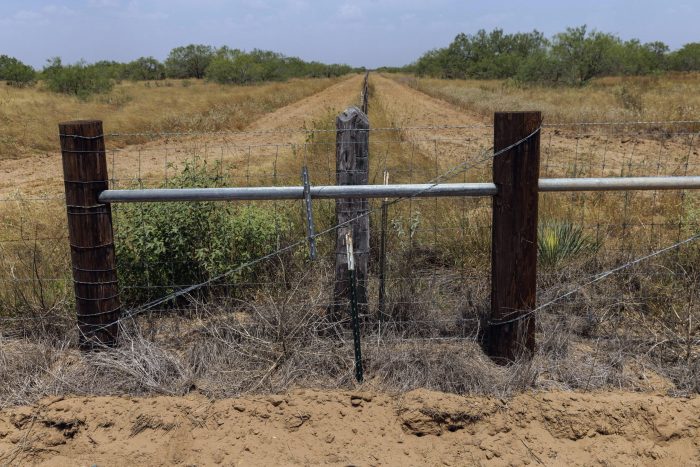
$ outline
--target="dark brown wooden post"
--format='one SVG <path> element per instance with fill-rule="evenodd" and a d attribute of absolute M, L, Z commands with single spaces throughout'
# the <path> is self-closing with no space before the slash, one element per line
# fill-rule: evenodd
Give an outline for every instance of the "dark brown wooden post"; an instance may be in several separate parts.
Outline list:
<path fill-rule="evenodd" d="M 114 345 L 117 340 L 119 327 L 117 322 L 120 316 L 120 302 L 118 290 L 115 251 L 113 237 L 111 206 L 98 201 L 99 194 L 108 188 L 108 176 L 102 121 L 76 121 L 59 124 L 70 243 L 79 334 L 80 349 L 88 350 L 103 345 Z"/>
<path fill-rule="evenodd" d="M 531 356 L 535 348 L 535 316 L 531 311 L 535 308 L 536 298 L 538 190 L 540 150 L 540 134 L 537 130 L 541 122 L 541 112 L 509 112 L 494 114 L 494 153 L 515 145 L 501 154 L 496 155 L 493 162 L 493 179 L 499 193 L 493 197 L 492 251 L 491 310 L 485 342 L 485 350 L 496 362 L 505 363 Z"/>
<path fill-rule="evenodd" d="M 338 116 L 336 120 L 337 131 L 336 140 L 336 185 L 366 185 L 368 181 L 369 151 L 369 122 L 367 117 L 359 108 L 351 107 Z M 355 258 L 355 271 L 357 300 L 360 316 L 366 316 L 368 300 L 367 295 L 367 285 L 370 235 L 369 226 L 369 205 L 367 199 L 336 199 L 336 222 L 338 226 L 348 222 L 347 227 L 352 229 Z M 334 297 L 331 316 L 331 321 L 338 322 L 348 317 L 348 300 L 350 296 L 350 277 L 347 266 L 347 257 L 345 239 L 345 229 L 341 227 L 337 231 L 336 244 Z"/>

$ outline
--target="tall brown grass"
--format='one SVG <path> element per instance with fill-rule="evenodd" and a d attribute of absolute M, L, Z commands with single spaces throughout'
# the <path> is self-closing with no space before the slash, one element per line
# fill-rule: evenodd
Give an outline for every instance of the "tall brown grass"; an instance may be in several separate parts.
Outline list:
<path fill-rule="evenodd" d="M 144 132 L 241 130 L 259 116 L 327 88 L 343 78 L 329 79 L 298 79 L 283 83 L 275 83 L 252 86 L 230 86 L 195 80 L 151 82 L 124 82 L 118 85 L 108 94 L 94 96 L 84 100 L 74 97 L 52 93 L 44 89 L 41 84 L 30 88 L 0 87 L 0 120 L 3 124 L 3 133 L 0 137 L 0 159 L 19 158 L 39 152 L 54 151 L 57 146 L 57 122 L 87 118 L 105 120 L 106 131 L 127 133 Z M 121 138 L 114 143 L 124 145 L 139 142 L 139 138 Z"/>
<path fill-rule="evenodd" d="M 393 78 L 427 94 L 447 101 L 479 116 L 490 119 L 495 111 L 510 110 L 541 110 L 547 123 L 561 123 L 642 120 L 649 121 L 700 120 L 700 73 L 678 73 L 657 76 L 639 77 L 609 77 L 592 80 L 588 85 L 581 87 L 559 87 L 532 85 L 520 85 L 514 81 L 502 80 L 448 80 L 412 77 L 407 75 L 400 75 Z"/>

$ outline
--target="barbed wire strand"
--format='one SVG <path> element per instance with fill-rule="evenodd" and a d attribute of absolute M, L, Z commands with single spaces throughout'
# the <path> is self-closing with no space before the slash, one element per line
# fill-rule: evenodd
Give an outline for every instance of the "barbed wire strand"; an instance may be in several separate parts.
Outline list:
<path fill-rule="evenodd" d="M 162 304 L 169 302 L 235 274 L 262 262 L 304 245 L 309 241 L 307 236 L 293 243 L 268 254 L 245 263 L 197 284 L 192 285 L 150 302 L 127 312 L 125 316 L 121 317 L 116 321 L 90 330 L 96 332 L 103 330 L 118 323 L 132 318 Z M 523 138 L 487 156 L 483 156 L 475 161 L 465 161 L 453 167 L 431 181 L 429 186 L 409 196 L 399 198 L 389 201 L 390 205 L 413 198 L 431 190 L 443 180 L 449 178 L 485 161 L 490 160 L 524 143 L 541 131 L 541 122 L 535 130 Z M 375 208 L 367 211 L 355 217 L 319 232 L 313 238 L 317 238 L 337 230 L 360 219 L 380 210 L 380 208 Z"/>
<path fill-rule="evenodd" d="M 640 263 L 681 247 L 694 241 L 700 238 L 700 232 L 688 238 L 630 261 L 624 264 L 598 274 L 592 275 L 590 279 L 561 295 L 544 303 L 529 311 L 514 318 L 506 320 L 489 321 L 489 324 L 497 326 L 508 324 L 522 320 L 574 294 L 588 286 L 601 281 L 614 274 Z M 519 311 L 514 311 L 511 313 L 516 313 Z"/>
<path fill-rule="evenodd" d="M 305 134 L 312 133 L 336 133 L 336 129 L 290 128 L 263 129 L 207 131 L 164 132 L 118 132 L 106 133 L 102 136 L 118 138 L 123 137 L 152 137 L 194 136 L 217 135 L 255 135 L 301 133 Z M 605 126 L 666 125 L 685 125 L 700 124 L 700 120 L 650 120 L 648 121 L 606 121 L 596 122 L 592 121 L 576 122 L 565 122 L 543 123 L 541 128 L 552 128 L 572 126 Z M 444 125 L 419 125 L 395 127 L 378 127 L 366 129 L 357 129 L 356 131 L 367 132 L 390 131 L 442 130 L 483 128 L 488 129 L 494 128 L 491 123 L 470 123 L 468 124 Z M 86 137 L 86 139 L 93 139 L 98 137 Z"/>

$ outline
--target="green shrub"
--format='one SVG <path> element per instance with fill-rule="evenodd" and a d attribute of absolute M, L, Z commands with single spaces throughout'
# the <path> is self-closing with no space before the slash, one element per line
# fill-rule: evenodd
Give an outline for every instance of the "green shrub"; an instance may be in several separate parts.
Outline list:
<path fill-rule="evenodd" d="M 246 55 L 242 54 L 233 58 L 218 57 L 213 60 L 207 69 L 207 79 L 223 84 L 248 84 L 254 82 L 261 81 L 261 66 L 253 61 Z"/>
<path fill-rule="evenodd" d="M 43 71 L 43 75 L 48 89 L 54 92 L 73 95 L 84 98 L 96 93 L 105 93 L 111 91 L 114 85 L 113 79 L 109 76 L 110 74 L 104 66 L 93 65 L 89 65 L 82 61 L 72 65 L 63 65 L 60 58 L 54 58 Z"/>
<path fill-rule="evenodd" d="M 225 46 L 217 50 L 216 57 L 211 60 L 206 70 L 206 76 L 208 80 L 224 84 L 246 84 L 273 81 L 282 81 L 297 77 L 330 77 L 341 76 L 352 71 L 349 66 L 334 64 L 328 65 L 316 62 L 307 62 L 295 57 L 287 57 L 274 52 L 255 49 L 249 52 L 229 48 Z"/>
<path fill-rule="evenodd" d="M 599 244 L 584 233 L 582 228 L 567 221 L 547 221 L 540 224 L 538 228 L 538 263 L 545 267 L 552 267 L 557 266 L 567 260 L 572 260 L 586 254 L 594 254 L 599 248 Z"/>
<path fill-rule="evenodd" d="M 156 59 L 152 57 L 142 57 L 124 65 L 122 76 L 127 79 L 134 81 L 143 80 L 160 80 L 165 79 L 166 74 L 165 70 L 165 66 Z"/>
<path fill-rule="evenodd" d="M 191 44 L 189 45 L 175 48 L 171 50 L 165 64 L 166 75 L 171 78 L 179 79 L 194 78 L 199 79 L 203 78 L 206 69 L 215 55 L 215 48 L 206 45 L 198 44 Z"/>
<path fill-rule="evenodd" d="M 203 282 L 269 253 L 275 250 L 279 235 L 284 233 L 286 225 L 274 211 L 250 204 L 203 202 L 183 202 L 179 203 L 153 203 L 124 205 L 115 210 L 115 228 L 118 240 L 116 244 L 120 285 L 124 290 L 125 302 L 134 304 L 175 291 L 179 286 Z M 225 178 L 217 177 L 219 166 L 212 167 L 195 160 L 186 164 L 182 174 L 168 182 L 168 188 L 225 186 Z M 264 269 L 263 263 L 233 273 L 225 279 L 227 283 L 234 281 L 248 282 Z"/>
<path fill-rule="evenodd" d="M 18 87 L 22 87 L 30 85 L 34 83 L 36 79 L 36 73 L 34 69 L 15 58 L 4 55 L 0 55 L 0 80 L 4 80 L 10 85 Z"/>
<path fill-rule="evenodd" d="M 475 35 L 459 33 L 448 46 L 428 51 L 413 64 L 404 67 L 403 72 L 414 72 L 421 76 L 451 79 L 493 79 L 516 78 L 522 82 L 571 85 L 582 86 L 597 77 L 608 76 L 649 75 L 667 70 L 688 71 L 700 71 L 700 43 L 690 43 L 671 53 L 667 45 L 659 41 L 643 43 L 637 39 L 623 40 L 615 35 L 589 29 L 584 25 L 565 30 L 549 39 L 539 32 L 509 34 L 498 28 L 490 32 L 481 29 Z"/>
<path fill-rule="evenodd" d="M 700 71 L 700 42 L 696 42 L 692 43 L 689 43 L 685 45 L 680 49 L 674 52 L 670 56 L 670 69 L 678 71 Z"/>

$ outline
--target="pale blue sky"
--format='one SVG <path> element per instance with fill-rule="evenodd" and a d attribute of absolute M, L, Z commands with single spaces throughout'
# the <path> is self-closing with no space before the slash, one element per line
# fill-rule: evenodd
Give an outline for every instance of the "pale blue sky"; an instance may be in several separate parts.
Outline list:
<path fill-rule="evenodd" d="M 638 38 L 644 41 L 662 40 L 675 49 L 688 42 L 700 41 L 700 0 L 591 0 L 585 1 L 547 0 L 515 1 L 436 0 L 430 1 L 406 0 L 202 0 L 195 1 L 174 0 L 2 0 L 0 12 L 0 53 L 15 56 L 36 67 L 42 67 L 48 57 L 61 56 L 65 61 L 110 59 L 124 61 L 151 54 L 162 61 L 172 47 L 192 43 L 200 43 L 246 49 L 259 48 L 272 50 L 310 60 L 346 63 L 357 66 L 403 65 L 412 61 L 429 49 L 445 46 L 460 32 L 474 33 L 481 28 L 489 30 L 499 26 L 507 32 L 529 31 L 536 28 L 549 36 L 569 26 L 587 24 L 592 28 L 617 34 L 624 39 Z"/>

